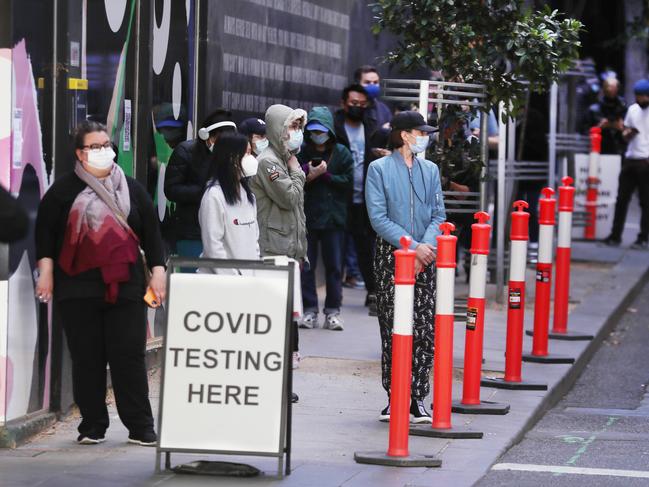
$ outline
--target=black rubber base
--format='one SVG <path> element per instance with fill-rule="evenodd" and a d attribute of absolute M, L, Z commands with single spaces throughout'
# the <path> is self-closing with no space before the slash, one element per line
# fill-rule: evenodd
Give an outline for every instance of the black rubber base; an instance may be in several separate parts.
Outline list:
<path fill-rule="evenodd" d="M 574 363 L 575 359 L 571 357 L 563 356 L 559 355 L 549 354 L 545 356 L 538 356 L 530 354 L 524 354 L 522 357 L 522 361 L 531 363 L 550 364 L 570 364 Z"/>
<path fill-rule="evenodd" d="M 373 452 L 355 452 L 354 459 L 357 463 L 366 464 L 400 467 L 441 467 L 442 463 L 441 459 L 433 456 L 415 454 L 411 453 L 406 457 L 401 457 L 389 456 L 383 451 L 377 451 Z"/>
<path fill-rule="evenodd" d="M 245 477 L 254 477 L 260 475 L 261 471 L 256 468 L 246 464 L 221 461 L 205 461 L 202 460 L 176 466 L 172 469 L 175 473 L 199 475 L 218 476 Z"/>
<path fill-rule="evenodd" d="M 463 427 L 454 427 L 447 429 L 433 428 L 429 425 L 410 426 L 410 435 L 439 438 L 456 439 L 479 439 L 483 438 L 483 432 L 469 430 Z"/>
<path fill-rule="evenodd" d="M 510 404 L 492 402 L 490 401 L 481 401 L 481 403 L 476 405 L 471 405 L 463 404 L 459 401 L 452 401 L 452 412 L 460 414 L 471 414 L 494 415 L 507 415 L 510 409 Z"/>
<path fill-rule="evenodd" d="M 504 378 L 483 378 L 481 381 L 481 387 L 489 387 L 510 390 L 548 390 L 548 384 L 524 381 L 518 382 L 505 381 Z"/>
<path fill-rule="evenodd" d="M 549 339 L 561 340 L 570 341 L 588 341 L 593 339 L 594 337 L 593 335 L 576 332 L 567 331 L 566 333 L 558 333 L 550 331 L 548 335 Z"/>

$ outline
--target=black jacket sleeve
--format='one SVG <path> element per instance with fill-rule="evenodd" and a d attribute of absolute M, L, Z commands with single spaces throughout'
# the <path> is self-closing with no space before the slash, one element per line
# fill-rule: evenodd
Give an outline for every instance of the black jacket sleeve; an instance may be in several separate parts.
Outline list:
<path fill-rule="evenodd" d="M 141 226 L 139 237 L 141 246 L 144 251 L 146 258 L 148 267 L 161 266 L 165 266 L 165 258 L 158 216 L 154 208 L 153 203 L 145 188 L 138 182 L 133 181 L 137 200 L 137 205 L 140 214 Z"/>
<path fill-rule="evenodd" d="M 6 243 L 21 239 L 26 235 L 28 227 L 28 218 L 26 213 L 17 201 L 4 188 L 0 187 L 0 242 Z"/>
<path fill-rule="evenodd" d="M 62 201 L 57 194 L 57 183 L 54 183 L 45 194 L 39 205 L 37 215 L 35 231 L 36 259 L 48 258 L 57 259 L 57 243 L 59 239 L 59 233 L 65 230 L 58 227 L 61 219 L 62 205 Z"/>
<path fill-rule="evenodd" d="M 184 144 L 179 144 L 173 151 L 166 169 L 164 187 L 165 196 L 172 202 L 181 203 L 194 203 L 199 204 L 203 194 L 204 189 L 202 185 L 194 181 L 190 178 L 192 155 L 192 145 Z"/>

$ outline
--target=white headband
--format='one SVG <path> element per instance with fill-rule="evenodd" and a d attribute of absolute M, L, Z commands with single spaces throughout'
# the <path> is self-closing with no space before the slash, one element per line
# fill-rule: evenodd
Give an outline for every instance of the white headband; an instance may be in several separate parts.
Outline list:
<path fill-rule="evenodd" d="M 205 140 L 209 139 L 209 132 L 216 129 L 221 127 L 230 126 L 236 129 L 237 128 L 235 123 L 231 121 L 221 121 L 200 129 L 198 133 L 200 139 Z"/>

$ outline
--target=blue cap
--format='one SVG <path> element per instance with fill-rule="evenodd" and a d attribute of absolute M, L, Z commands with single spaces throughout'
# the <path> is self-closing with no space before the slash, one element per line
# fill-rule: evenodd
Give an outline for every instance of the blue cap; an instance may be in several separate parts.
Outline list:
<path fill-rule="evenodd" d="M 649 81 L 646 79 L 642 79 L 637 81 L 634 85 L 634 93 L 637 95 L 649 95 Z"/>
<path fill-rule="evenodd" d="M 329 132 L 329 129 L 324 126 L 324 125 L 317 121 L 314 121 L 307 123 L 306 128 L 307 130 L 312 131 L 319 131 L 327 133 Z"/>

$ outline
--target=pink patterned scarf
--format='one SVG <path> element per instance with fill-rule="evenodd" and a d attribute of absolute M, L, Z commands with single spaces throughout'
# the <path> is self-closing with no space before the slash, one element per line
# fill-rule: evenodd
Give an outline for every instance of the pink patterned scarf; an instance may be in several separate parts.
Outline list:
<path fill-rule="evenodd" d="M 118 219 L 115 214 L 99 195 L 101 193 L 115 202 L 122 215 L 128 216 L 130 209 L 130 197 L 126 177 L 122 169 L 115 164 L 108 177 L 99 179 L 88 173 L 77 160 L 74 173 L 88 186 L 78 194 L 70 210 L 62 249 L 59 259 L 59 265 L 68 275 L 75 275 L 93 269 L 99 268 L 106 286 L 105 301 L 109 303 L 115 303 L 118 297 L 119 283 L 128 281 L 130 277 L 129 265 L 136 262 L 139 253 L 137 236 Z"/>

